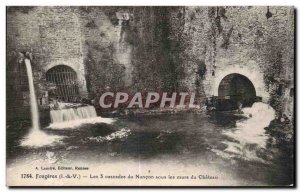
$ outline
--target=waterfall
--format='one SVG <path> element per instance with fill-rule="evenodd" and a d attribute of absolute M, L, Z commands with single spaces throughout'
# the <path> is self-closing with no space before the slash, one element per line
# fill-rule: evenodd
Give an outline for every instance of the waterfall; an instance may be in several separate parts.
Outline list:
<path fill-rule="evenodd" d="M 39 117 L 37 102 L 35 92 L 33 81 L 33 77 L 31 63 L 29 59 L 25 58 L 25 62 L 27 73 L 29 85 L 30 97 L 30 104 L 31 114 L 32 128 L 27 136 L 22 140 L 20 145 L 22 146 L 29 147 L 40 147 L 48 145 L 53 145 L 53 144 L 61 142 L 62 136 L 50 135 L 47 134 L 40 130 Z"/>
<path fill-rule="evenodd" d="M 76 127 L 82 124 L 93 123 L 110 123 L 114 122 L 114 119 L 98 117 L 97 116 L 94 106 L 87 106 L 73 107 L 76 106 L 72 104 L 60 103 L 60 110 L 52 110 L 50 111 L 52 123 L 50 126 L 52 128 L 57 128 Z M 26 147 L 39 147 L 61 143 L 64 136 L 50 135 L 40 130 L 39 116 L 36 96 L 33 81 L 33 76 L 31 63 L 29 59 L 25 58 L 25 62 L 27 73 L 29 85 L 30 97 L 31 117 L 32 123 L 32 128 L 27 136 L 22 140 L 20 145 Z M 69 106 L 71 108 L 65 108 Z"/>
<path fill-rule="evenodd" d="M 32 125 L 34 130 L 39 130 L 39 116 L 37 103 L 34 86 L 33 81 L 33 77 L 31 64 L 29 59 L 25 59 L 25 63 L 27 72 L 29 87 L 30 95 L 30 99 L 31 117 Z"/>
<path fill-rule="evenodd" d="M 236 129 L 232 131 L 228 131 L 224 134 L 233 138 L 241 143 L 255 144 L 259 147 L 262 148 L 266 148 L 266 142 L 268 138 L 268 137 L 265 133 L 265 127 L 269 126 L 270 122 L 275 118 L 275 111 L 272 107 L 267 104 L 261 102 L 257 102 L 252 105 L 252 107 L 243 108 L 242 111 L 243 111 L 243 115 L 249 118 L 245 120 L 241 120 L 236 123 Z"/>
<path fill-rule="evenodd" d="M 269 137 L 266 133 L 265 129 L 275 117 L 275 111 L 272 107 L 267 104 L 260 102 L 255 102 L 252 107 L 242 108 L 243 116 L 247 117 L 247 119 L 242 119 L 237 121 L 235 129 L 226 129 L 222 133 L 232 139 L 222 142 L 228 146 L 223 152 L 218 150 L 213 149 L 213 151 L 220 155 L 224 157 L 230 157 L 230 158 L 238 156 L 239 157 L 248 160 L 254 160 L 266 163 L 264 160 L 257 156 L 257 151 L 262 151 L 267 149 L 267 141 Z"/>
<path fill-rule="evenodd" d="M 51 121 L 53 123 L 63 122 L 68 121 L 72 121 L 80 119 L 85 119 L 97 117 L 96 111 L 94 107 L 92 106 L 82 106 L 84 107 L 73 108 L 57 110 L 52 110 L 50 111 Z"/>
<path fill-rule="evenodd" d="M 90 124 L 103 123 L 110 124 L 114 122 L 114 119 L 110 118 L 103 118 L 99 116 L 98 117 L 95 109 L 94 106 L 82 106 L 71 103 L 64 103 L 58 102 L 58 109 L 53 109 L 50 111 L 51 123 L 48 128 L 55 129 L 63 129 L 67 128 L 70 129 L 79 127 L 83 124 Z"/>

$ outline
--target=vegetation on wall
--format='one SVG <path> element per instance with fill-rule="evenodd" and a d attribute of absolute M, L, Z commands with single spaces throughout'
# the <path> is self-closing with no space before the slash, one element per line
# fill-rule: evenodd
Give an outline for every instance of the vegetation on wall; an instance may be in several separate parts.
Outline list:
<path fill-rule="evenodd" d="M 135 28 L 132 30 L 137 38 L 133 41 L 134 49 L 133 57 L 134 71 L 134 82 L 136 87 L 153 89 L 158 88 L 166 90 L 174 90 L 178 88 L 181 77 L 182 79 L 183 72 L 182 63 L 180 59 L 181 45 L 181 41 L 180 37 L 181 33 L 179 28 L 171 23 L 171 15 L 172 9 L 176 9 L 178 8 L 156 7 L 145 7 L 144 10 L 136 10 L 134 15 L 135 19 Z M 180 16 L 178 20 L 182 19 Z"/>

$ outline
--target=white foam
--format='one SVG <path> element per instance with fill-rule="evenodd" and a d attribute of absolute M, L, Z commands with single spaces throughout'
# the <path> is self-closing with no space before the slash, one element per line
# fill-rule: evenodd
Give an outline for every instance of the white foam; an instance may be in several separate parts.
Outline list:
<path fill-rule="evenodd" d="M 123 128 L 123 129 L 120 130 L 112 133 L 111 134 L 104 137 L 100 136 L 95 137 L 91 137 L 87 138 L 91 141 L 102 142 L 108 141 L 112 141 L 118 139 L 122 139 L 128 137 L 131 133 L 132 132 L 128 129 Z"/>
<path fill-rule="evenodd" d="M 228 141 L 224 142 L 227 146 L 224 152 L 236 155 L 245 159 L 252 160 L 257 160 L 262 161 L 262 159 L 258 158 L 255 151 L 262 149 L 266 149 L 266 144 L 268 137 L 265 132 L 265 129 L 275 117 L 275 110 L 267 104 L 259 102 L 252 104 L 252 107 L 242 109 L 243 115 L 247 117 L 247 119 L 237 121 L 235 129 L 227 130 L 224 131 L 223 134 L 230 137 L 236 140 L 232 142 Z"/>
<path fill-rule="evenodd" d="M 35 130 L 31 132 L 30 132 L 21 142 L 20 146 L 27 147 L 34 147 L 32 148 L 47 146 L 52 146 L 56 144 L 61 143 L 61 141 L 64 137 L 63 136 L 51 135 L 45 133 L 41 131 Z"/>
<path fill-rule="evenodd" d="M 259 102 L 256 103 L 254 103 L 252 107 L 242 109 L 244 115 L 249 118 L 245 120 L 241 120 L 236 123 L 236 129 L 224 132 L 224 134 L 233 138 L 243 144 L 256 144 L 265 149 L 266 141 L 268 137 L 265 133 L 265 129 L 275 117 L 275 110 L 267 104 Z"/>

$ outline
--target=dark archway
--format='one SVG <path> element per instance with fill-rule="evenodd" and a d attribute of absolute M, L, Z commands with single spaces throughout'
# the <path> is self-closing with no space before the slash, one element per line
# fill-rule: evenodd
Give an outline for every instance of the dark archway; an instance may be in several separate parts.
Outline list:
<path fill-rule="evenodd" d="M 75 71 L 70 67 L 65 65 L 59 65 L 49 69 L 46 73 L 46 77 L 47 81 L 54 84 L 55 85 L 55 89 L 51 91 L 50 90 L 49 96 L 52 97 L 56 97 L 63 101 L 69 102 L 73 102 L 77 100 L 79 93 L 77 75 Z"/>
<path fill-rule="evenodd" d="M 254 101 L 256 97 L 256 91 L 254 86 L 250 80 L 247 77 L 237 73 L 233 73 L 228 75 L 223 78 L 219 85 L 218 90 L 218 94 L 219 98 L 224 99 L 231 100 L 231 103 L 236 103 L 240 102 L 244 105 L 242 106 L 247 106 L 251 105 Z"/>

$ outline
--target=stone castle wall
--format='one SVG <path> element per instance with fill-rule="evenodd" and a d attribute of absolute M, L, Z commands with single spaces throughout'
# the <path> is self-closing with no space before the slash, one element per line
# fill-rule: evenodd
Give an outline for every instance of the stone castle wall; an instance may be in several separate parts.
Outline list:
<path fill-rule="evenodd" d="M 185 61 L 186 77 L 183 83 L 191 88 L 198 86 L 196 84 L 199 73 L 195 73 L 201 65 L 205 65 L 206 71 L 201 79 L 200 88 L 204 91 L 206 96 L 218 96 L 218 85 L 224 77 L 232 73 L 238 73 L 247 77 L 254 85 L 257 96 L 262 97 L 263 101 L 271 103 L 276 108 L 292 116 L 291 110 L 294 106 L 289 102 L 283 102 L 284 98 L 288 98 L 288 100 L 293 100 L 293 96 L 288 94 L 292 91 L 294 75 L 294 9 L 290 7 L 208 7 L 204 8 L 194 7 L 185 8 L 185 32 L 188 45 L 185 50 L 187 56 Z M 280 102 L 285 106 L 278 106 Z"/>
<path fill-rule="evenodd" d="M 232 73 L 239 73 L 245 76 L 253 83 L 257 94 L 279 111 L 293 115 L 293 94 L 294 62 L 294 9 L 289 7 L 125 7 L 7 7 L 7 55 L 15 55 L 11 52 L 32 52 L 34 57 L 33 62 L 34 78 L 39 98 L 43 95 L 48 86 L 45 77 L 46 71 L 57 65 L 67 65 L 74 69 L 77 74 L 81 96 L 93 98 L 95 92 L 109 86 L 114 90 L 127 89 L 139 90 L 144 89 L 186 89 L 195 90 L 199 98 L 218 95 L 218 86 L 224 77 Z M 7 65 L 8 77 L 8 84 L 12 87 L 18 83 L 9 77 L 16 75 L 17 65 L 9 61 Z M 27 89 L 16 89 L 17 92 L 24 92 L 17 99 L 24 101 L 29 100 L 26 96 Z"/>

